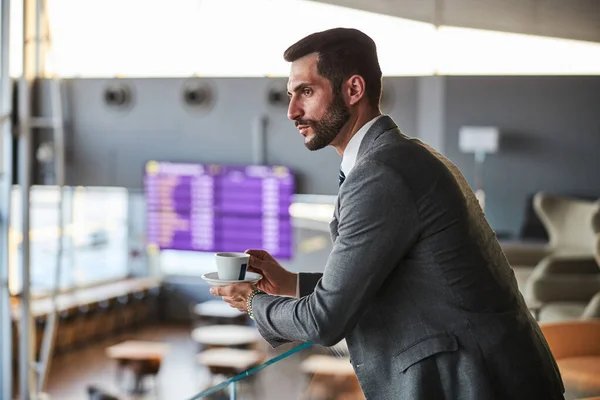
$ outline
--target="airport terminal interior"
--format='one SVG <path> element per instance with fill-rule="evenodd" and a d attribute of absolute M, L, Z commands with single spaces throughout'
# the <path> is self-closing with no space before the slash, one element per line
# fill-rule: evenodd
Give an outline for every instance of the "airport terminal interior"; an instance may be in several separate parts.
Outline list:
<path fill-rule="evenodd" d="M 529 311 L 538 323 L 560 368 L 568 400 L 600 398 L 600 2 L 589 0 L 60 0 L 0 0 L 0 400 L 183 400 L 187 399 L 308 400 L 365 400 L 344 339 L 330 347 L 297 341 L 274 348 L 262 338 L 253 319 L 208 292 L 218 274 L 215 253 L 265 249 L 291 272 L 323 272 L 333 245 L 329 226 L 336 202 L 341 158 L 331 146 L 311 153 L 287 116 L 289 63 L 283 59 L 284 49 L 310 33 L 336 27 L 358 28 L 375 40 L 383 77 L 381 112 L 391 116 L 405 135 L 420 139 L 455 163 L 468 181 L 509 262 Z"/>

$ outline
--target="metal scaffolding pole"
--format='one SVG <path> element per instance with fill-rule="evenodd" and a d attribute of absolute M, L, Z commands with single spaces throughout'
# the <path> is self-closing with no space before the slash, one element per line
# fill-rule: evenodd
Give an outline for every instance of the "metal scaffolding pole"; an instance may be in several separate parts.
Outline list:
<path fill-rule="evenodd" d="M 21 78 L 19 85 L 19 130 L 18 153 L 18 179 L 21 192 L 21 225 L 22 235 L 20 265 L 22 284 L 20 295 L 21 309 L 20 317 L 19 356 L 20 400 L 31 400 L 32 386 L 35 381 L 35 376 L 33 347 L 34 339 L 33 320 L 31 316 L 30 269 L 30 241 L 29 237 L 30 225 L 30 213 L 31 161 L 32 141 L 28 118 L 28 114 L 23 114 L 23 108 L 29 111 L 29 103 L 31 87 L 27 79 Z"/>
<path fill-rule="evenodd" d="M 20 296 L 21 305 L 19 351 L 19 391 L 21 400 L 31 400 L 35 392 L 35 374 L 34 353 L 35 333 L 33 319 L 31 315 L 30 272 L 30 197 L 32 158 L 31 103 L 32 95 L 32 84 L 36 74 L 35 58 L 38 44 L 36 28 L 38 15 L 36 0 L 24 0 L 23 25 L 23 69 L 18 88 L 18 152 L 18 179 L 21 192 L 21 225 L 22 235 L 20 265 L 22 280 L 22 286 Z"/>
<path fill-rule="evenodd" d="M 40 359 L 38 365 L 38 371 L 37 392 L 42 392 L 47 380 L 52 359 L 52 353 L 58 328 L 57 301 L 63 268 L 62 261 L 63 256 L 64 214 L 65 165 L 64 148 L 65 144 L 60 80 L 57 75 L 48 80 L 49 85 L 52 114 L 50 126 L 53 130 L 53 138 L 55 161 L 54 159 L 55 182 L 59 190 L 57 210 L 58 214 L 58 240 L 54 286 L 51 297 L 52 303 L 52 308 L 48 313 L 40 353 Z M 45 74 L 47 55 L 51 53 L 52 46 L 50 25 L 46 0 L 38 0 L 38 25 L 39 44 L 37 52 L 39 57 L 44 57 L 36 65 L 37 77 Z M 40 37 L 43 32 L 44 38 Z"/>
<path fill-rule="evenodd" d="M 10 0 L 0 0 L 0 400 L 11 399 L 13 394 L 12 351 L 13 347 L 12 338 L 12 314 L 9 289 L 9 237 L 10 205 L 12 181 L 12 145 L 11 122 L 11 83 L 9 73 L 9 32 Z"/>

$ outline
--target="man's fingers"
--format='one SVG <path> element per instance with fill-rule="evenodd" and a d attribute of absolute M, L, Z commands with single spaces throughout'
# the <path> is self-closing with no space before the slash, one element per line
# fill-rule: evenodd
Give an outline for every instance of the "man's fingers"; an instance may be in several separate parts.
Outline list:
<path fill-rule="evenodd" d="M 264 250 L 256 249 L 248 249 L 244 252 L 247 254 L 250 254 L 251 256 L 260 257 L 263 255 L 264 255 L 265 251 Z"/>
<path fill-rule="evenodd" d="M 232 307 L 244 312 L 247 311 L 247 307 L 246 300 L 253 287 L 250 283 L 241 283 L 239 284 L 232 284 L 227 286 L 217 287 L 211 287 L 210 293 L 216 296 L 221 296 L 222 300 L 229 304 Z"/>
<path fill-rule="evenodd" d="M 235 297 L 236 294 L 243 293 L 246 291 L 252 291 L 252 285 L 248 283 L 239 283 L 237 284 L 232 284 L 225 286 L 215 286 L 210 288 L 210 293 L 216 296 L 227 297 Z"/>
<path fill-rule="evenodd" d="M 249 262 L 249 267 L 263 271 L 261 270 L 263 270 L 266 263 L 262 260 L 256 257 L 251 255 Z"/>
<path fill-rule="evenodd" d="M 249 272 L 253 272 L 263 274 L 263 270 L 261 269 L 250 266 L 249 265 L 247 269 Z"/>
<path fill-rule="evenodd" d="M 250 250 L 246 250 L 246 253 L 251 255 L 251 258 L 255 258 L 261 261 L 270 260 L 272 260 L 272 256 L 266 251 L 265 250 L 253 249 L 248 249 Z"/>
<path fill-rule="evenodd" d="M 231 286 L 225 286 L 221 287 L 211 287 L 210 292 L 212 294 L 216 296 L 222 296 L 220 297 L 230 296 L 231 294 Z"/>

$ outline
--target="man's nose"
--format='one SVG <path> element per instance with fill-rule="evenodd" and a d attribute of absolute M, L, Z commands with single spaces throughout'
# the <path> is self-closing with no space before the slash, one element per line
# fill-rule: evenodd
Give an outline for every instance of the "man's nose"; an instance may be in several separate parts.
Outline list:
<path fill-rule="evenodd" d="M 302 116 L 302 111 L 295 100 L 295 99 L 292 98 L 289 103 L 287 115 L 288 118 L 293 121 L 297 119 Z"/>

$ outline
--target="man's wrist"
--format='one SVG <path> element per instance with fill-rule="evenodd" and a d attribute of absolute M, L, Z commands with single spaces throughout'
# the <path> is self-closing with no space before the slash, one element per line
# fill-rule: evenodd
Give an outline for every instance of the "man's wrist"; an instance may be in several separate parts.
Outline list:
<path fill-rule="evenodd" d="M 249 316 L 253 321 L 254 319 L 254 314 L 252 306 L 252 303 L 255 296 L 261 294 L 265 294 L 265 292 L 259 289 L 255 286 L 254 286 L 252 291 L 249 295 L 246 302 L 246 306 L 247 310 L 246 310 Z"/>

